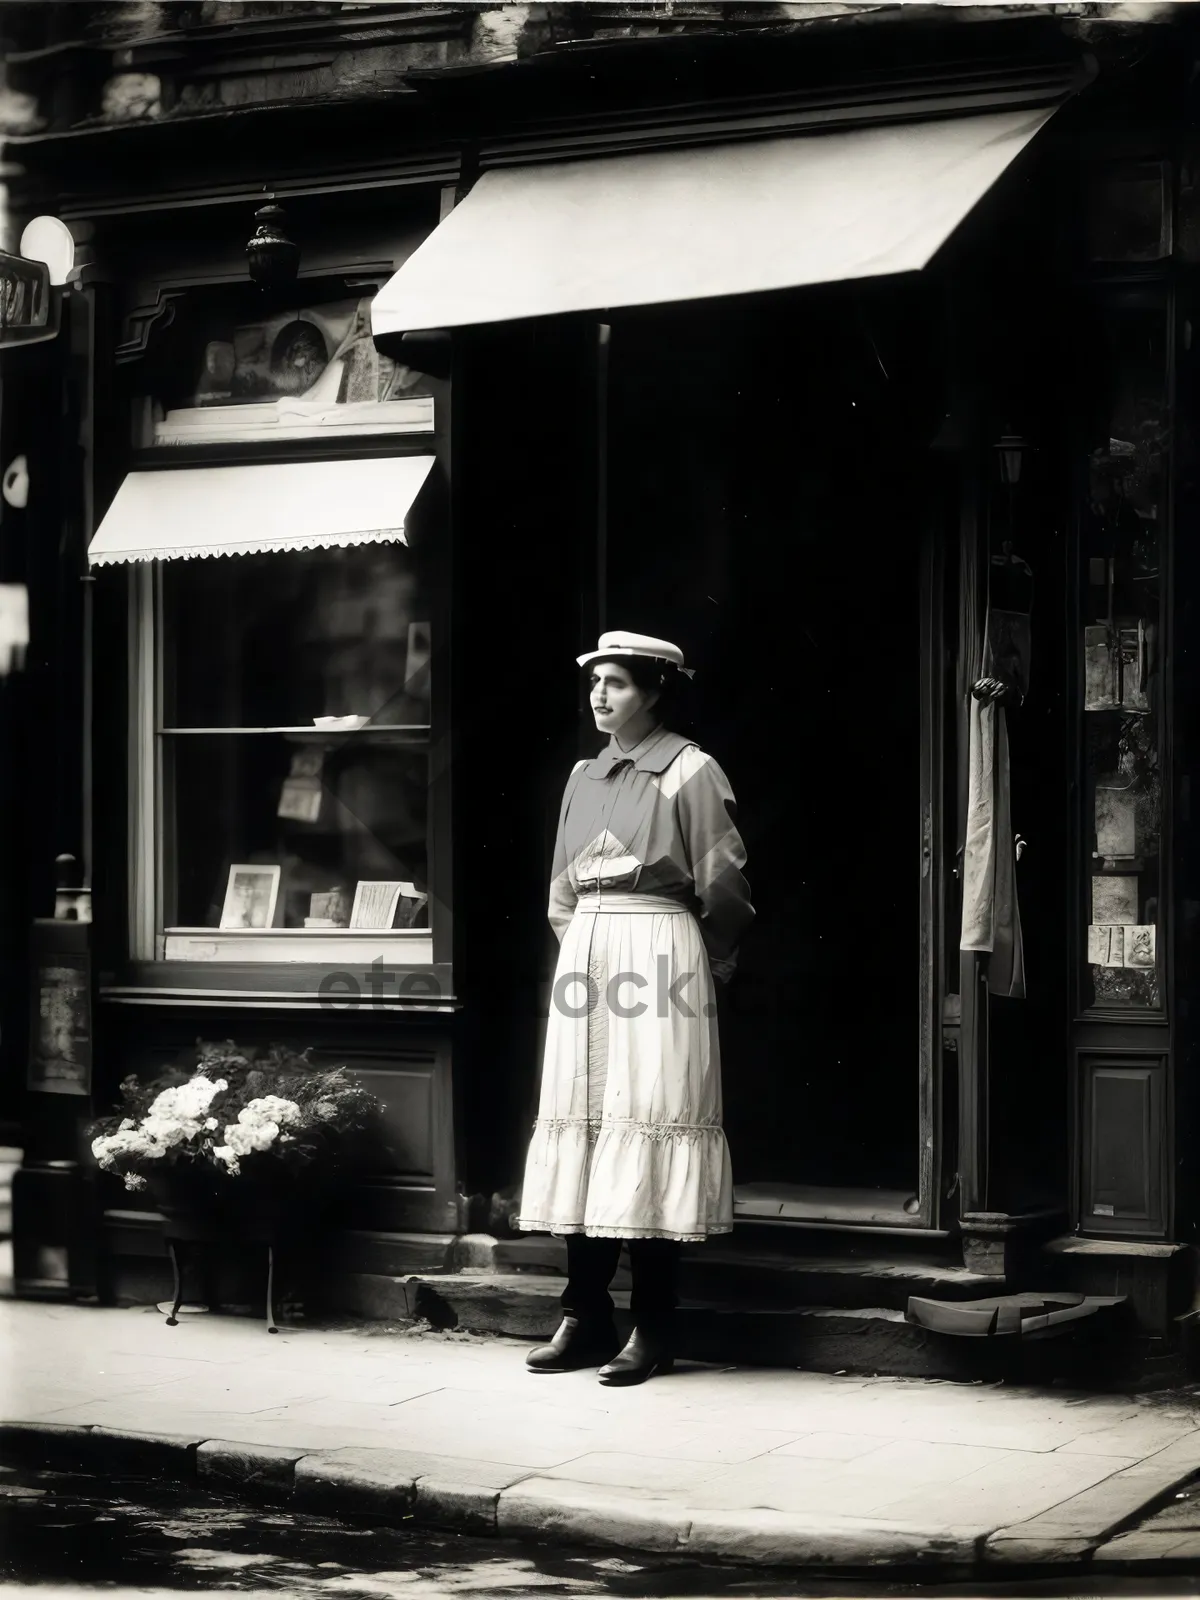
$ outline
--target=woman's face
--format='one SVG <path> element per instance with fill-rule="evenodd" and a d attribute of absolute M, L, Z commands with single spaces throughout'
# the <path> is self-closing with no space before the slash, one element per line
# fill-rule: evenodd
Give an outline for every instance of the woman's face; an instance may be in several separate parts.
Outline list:
<path fill-rule="evenodd" d="M 596 663 L 590 678 L 590 703 L 598 730 L 614 736 L 642 711 L 650 709 L 659 699 L 658 692 L 643 689 L 637 686 L 627 668 L 613 662 Z"/>

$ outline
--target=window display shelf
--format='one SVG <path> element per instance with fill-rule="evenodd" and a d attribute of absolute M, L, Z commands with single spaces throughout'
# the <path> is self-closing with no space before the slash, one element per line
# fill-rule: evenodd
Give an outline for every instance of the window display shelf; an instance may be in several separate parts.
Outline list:
<path fill-rule="evenodd" d="M 1138 874 L 1149 870 L 1158 860 L 1157 855 L 1145 856 L 1103 856 L 1093 852 L 1091 872 L 1093 876 Z"/>
<path fill-rule="evenodd" d="M 163 959 L 169 961 L 245 963 L 264 962 L 316 965 L 368 967 L 377 960 L 389 967 L 427 967 L 433 963 L 432 935 L 428 928 L 387 930 L 327 929 L 224 930 L 206 927 L 175 927 L 164 930 Z"/>
<path fill-rule="evenodd" d="M 280 735 L 328 741 L 350 737 L 361 738 L 379 735 L 412 735 L 418 740 L 427 739 L 431 732 L 429 723 L 419 724 L 373 724 L 358 728 L 316 728 L 310 725 L 246 726 L 208 726 L 164 727 L 158 730 L 159 734 L 173 736 L 202 735 Z"/>

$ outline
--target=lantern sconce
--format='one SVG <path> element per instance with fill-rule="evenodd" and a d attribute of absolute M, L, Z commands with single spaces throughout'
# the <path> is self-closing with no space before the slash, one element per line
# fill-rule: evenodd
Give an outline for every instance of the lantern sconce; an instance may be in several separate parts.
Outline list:
<path fill-rule="evenodd" d="M 245 246 L 249 275 L 253 281 L 264 287 L 290 282 L 297 276 L 300 258 L 300 248 L 284 231 L 285 214 L 282 207 L 274 203 L 274 195 L 268 195 L 267 202 L 255 212 L 256 230 Z"/>
<path fill-rule="evenodd" d="M 1015 488 L 1021 479 L 1025 456 L 1031 447 L 1028 440 L 1008 427 L 994 446 L 996 452 L 1001 481 L 1010 489 Z"/>

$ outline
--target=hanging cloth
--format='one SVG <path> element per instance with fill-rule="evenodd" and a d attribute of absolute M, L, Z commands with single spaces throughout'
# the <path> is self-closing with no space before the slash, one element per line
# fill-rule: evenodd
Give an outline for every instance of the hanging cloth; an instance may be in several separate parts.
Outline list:
<path fill-rule="evenodd" d="M 1015 875 L 1016 854 L 1011 812 L 1011 763 L 1005 707 L 994 700 L 970 694 L 967 815 L 963 862 L 963 903 L 960 949 L 989 955 L 987 974 L 990 993 L 1003 997 L 1025 997 L 1024 953 Z M 1029 612 L 996 609 L 989 603 L 985 618 L 982 655 L 983 677 L 997 679 L 1016 690 L 1023 699 L 1028 690 L 1031 636 Z M 1005 551 L 1005 564 L 1016 560 Z"/>

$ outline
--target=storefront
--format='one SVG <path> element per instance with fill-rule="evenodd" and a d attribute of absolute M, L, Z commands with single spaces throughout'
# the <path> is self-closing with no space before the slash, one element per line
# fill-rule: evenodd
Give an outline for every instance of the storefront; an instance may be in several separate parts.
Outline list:
<path fill-rule="evenodd" d="M 1061 41 L 1032 65 L 900 73 L 862 93 L 709 101 L 676 113 L 519 114 L 493 86 L 470 136 L 454 137 L 455 94 L 440 104 L 442 142 L 381 172 L 342 144 L 337 167 L 289 177 L 283 230 L 302 245 L 299 276 L 263 285 L 247 277 L 244 162 L 237 203 L 181 181 L 158 201 L 82 194 L 60 209 L 89 241 L 84 352 L 87 486 L 76 554 L 89 591 L 84 853 L 92 874 L 96 1101 L 200 1038 L 285 1039 L 350 1065 L 387 1105 L 388 1161 L 362 1178 L 331 1236 L 330 1294 L 340 1307 L 387 1313 L 392 1279 L 440 1261 L 453 1235 L 497 1229 L 524 1153 L 552 947 L 542 897 L 562 776 L 589 744 L 570 662 L 607 625 L 680 639 L 697 670 L 697 734 L 732 777 L 758 917 L 722 1016 L 726 1114 L 738 1191 L 733 1254 L 898 1253 L 970 1271 L 965 1293 L 1048 1287 L 1131 1294 L 1141 1332 L 1164 1339 L 1190 1305 L 1194 1176 L 1188 1153 L 1189 731 L 1181 716 L 1190 569 L 1171 534 L 1194 493 L 1189 420 L 1194 238 L 1183 77 L 1166 57 L 1118 82 Z M 100 1194 L 96 1291 L 121 1296 L 155 1280 L 155 1214 Z M 980 817 L 1018 901 L 1024 981 L 961 940 L 964 907 L 993 868 Z M 61 1114 L 22 1177 L 32 1196 L 72 1137 Z M 1004 708 L 972 719 L 972 684 L 997 672 L 1009 682 Z M 991 908 L 999 947 L 1017 934 L 1000 889 Z"/>
<path fill-rule="evenodd" d="M 376 340 L 393 350 L 396 330 L 451 326 L 468 353 L 481 341 L 480 366 L 510 372 L 551 329 L 575 348 L 575 386 L 596 385 L 601 419 L 583 413 L 574 458 L 589 461 L 601 490 L 588 540 L 594 618 L 683 638 L 698 672 L 699 734 L 734 778 L 758 916 L 723 1018 L 726 1111 L 744 1223 L 868 1229 L 939 1241 L 972 1210 L 1045 1222 L 1062 1202 L 1064 1131 L 1053 1108 L 1025 1144 L 1030 1180 L 962 1207 L 954 1185 L 957 1138 L 986 1139 L 981 1107 L 958 1093 L 959 896 L 967 750 L 958 721 L 989 562 L 1007 540 L 1035 542 L 1039 612 L 1062 613 L 1064 547 L 1045 502 L 1060 458 L 1056 419 L 1068 412 L 1069 360 L 1053 307 L 1061 170 L 1038 142 L 1054 106 L 912 123 L 882 118 L 856 130 L 522 167 L 515 143 L 378 296 Z M 1039 641 L 1039 690 L 1014 718 L 1014 742 L 1035 766 L 1063 762 L 1067 730 L 1055 645 Z M 1063 1041 L 1044 1037 L 1062 993 L 1053 953 L 1064 937 L 1063 908 L 1042 882 L 1030 943 L 1040 964 L 1022 1026 L 1063 1069 Z M 1033 455 L 1024 439 L 998 451 L 1013 416 L 1038 437 L 1040 460 L 1018 488 L 1005 482 L 1007 456 Z M 489 454 L 481 478 L 503 467 Z"/>

